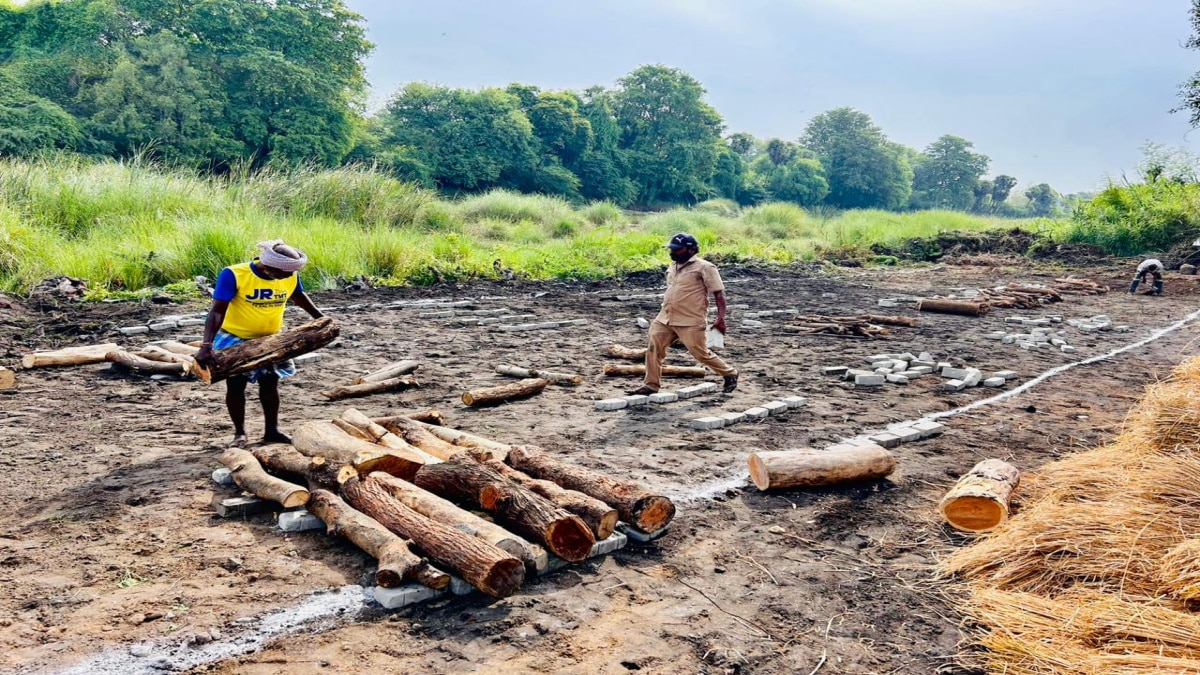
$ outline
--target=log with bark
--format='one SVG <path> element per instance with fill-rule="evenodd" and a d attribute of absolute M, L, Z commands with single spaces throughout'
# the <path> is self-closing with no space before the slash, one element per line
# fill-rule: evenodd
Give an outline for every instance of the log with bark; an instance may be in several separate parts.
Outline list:
<path fill-rule="evenodd" d="M 710 373 L 706 368 L 698 366 L 693 367 L 673 366 L 663 365 L 662 370 L 662 376 L 667 377 L 694 378 L 704 378 Z M 603 375 L 611 377 L 643 377 L 645 373 L 645 365 L 620 365 L 606 364 L 603 368 Z"/>
<path fill-rule="evenodd" d="M 332 318 L 324 317 L 287 331 L 248 341 L 214 352 L 212 359 L 206 366 L 196 365 L 194 372 L 204 383 L 213 383 L 260 368 L 282 363 L 293 357 L 314 351 L 331 343 L 339 334 L 339 328 Z"/>
<path fill-rule="evenodd" d="M 675 514 L 675 506 L 668 498 L 655 494 L 635 485 L 618 481 L 593 471 L 563 463 L 540 449 L 530 446 L 511 446 L 506 463 L 535 478 L 552 482 L 563 488 L 579 492 L 599 500 L 617 509 L 621 520 L 643 532 L 653 533 L 667 526 Z"/>
<path fill-rule="evenodd" d="M 199 347 L 172 340 L 159 342 L 153 347 L 169 352 L 185 356 L 193 356 L 199 351 Z"/>
<path fill-rule="evenodd" d="M 618 344 L 613 344 L 607 346 L 604 350 L 604 354 L 611 357 L 628 360 L 639 361 L 644 361 L 646 355 L 647 349 L 643 348 L 638 349 L 626 347 Z"/>
<path fill-rule="evenodd" d="M 411 451 L 395 448 L 385 448 L 349 435 L 332 423 L 319 421 L 302 424 L 293 434 L 293 446 L 301 453 L 311 457 L 324 457 L 336 465 L 352 465 L 361 475 L 377 470 L 410 480 L 424 464 L 427 459 L 422 455 Z"/>
<path fill-rule="evenodd" d="M 443 414 L 439 411 L 435 409 L 426 409 L 426 410 L 407 413 L 402 414 L 401 416 L 423 423 L 439 426 L 445 426 L 446 420 Z"/>
<path fill-rule="evenodd" d="M 426 452 L 415 444 L 408 442 L 403 436 L 376 422 L 356 409 L 348 407 L 334 423 L 341 422 L 353 428 L 358 432 L 365 435 L 369 441 L 387 447 L 412 451 L 426 456 L 427 460 L 433 462 L 442 461 L 442 457 Z M 402 418 L 410 425 L 420 427 L 417 423 L 406 418 Z"/>
<path fill-rule="evenodd" d="M 339 386 L 329 390 L 321 392 L 321 395 L 332 401 L 361 397 L 394 391 L 405 391 L 419 387 L 419 383 L 413 378 L 393 378 L 376 382 Z"/>
<path fill-rule="evenodd" d="M 360 377 L 355 378 L 351 382 L 352 385 L 357 385 L 394 379 L 406 375 L 410 374 L 419 368 L 419 363 L 411 360 L 404 360 L 392 363 L 382 368 Z"/>
<path fill-rule="evenodd" d="M 866 314 L 855 317 L 839 317 L 839 319 L 857 319 L 871 324 L 888 325 L 906 327 L 917 327 L 918 323 L 916 318 L 901 316 L 895 316 Z"/>
<path fill-rule="evenodd" d="M 980 300 L 933 298 L 925 298 L 918 303 L 916 309 L 922 311 L 969 316 L 982 316 L 990 310 L 987 302 Z"/>
<path fill-rule="evenodd" d="M 397 416 L 388 418 L 381 418 L 383 424 L 375 424 L 394 437 L 401 439 L 407 444 L 442 461 L 448 460 L 452 457 L 464 451 L 461 447 L 456 446 L 435 435 L 420 423 L 403 416 Z"/>
<path fill-rule="evenodd" d="M 234 480 L 239 487 L 261 498 L 277 502 L 287 509 L 304 505 L 309 501 L 310 495 L 308 490 L 300 486 L 267 474 L 253 454 L 245 450 L 230 447 L 223 453 L 220 460 L 230 471 Z"/>
<path fill-rule="evenodd" d="M 92 364 L 105 362 L 109 353 L 121 348 L 115 343 L 106 343 L 106 344 L 72 347 L 51 351 L 36 352 L 22 356 L 21 365 L 25 369 L 35 368 Z"/>
<path fill-rule="evenodd" d="M 792 332 L 816 335 L 828 335 L 842 337 L 868 338 L 891 333 L 888 329 L 860 317 L 832 317 L 817 315 L 801 315 L 793 318 L 791 323 L 784 325 L 782 329 Z M 903 317 L 880 317 L 899 321 Z"/>
<path fill-rule="evenodd" d="M 951 488 L 940 502 L 939 509 L 946 521 L 957 529 L 969 532 L 983 532 L 991 529 L 1008 520 L 1012 492 L 1018 487 L 1020 479 L 1020 471 L 1012 465 L 997 459 L 988 459 L 978 463 Z"/>
<path fill-rule="evenodd" d="M 474 587 L 493 597 L 502 598 L 513 594 L 524 581 L 525 567 L 519 559 L 466 533 L 417 512 L 397 500 L 377 481 L 368 477 L 367 479 L 352 478 L 342 485 L 342 492 L 348 502 L 357 510 L 373 518 L 388 529 L 409 540 L 436 564 L 457 573 Z"/>
<path fill-rule="evenodd" d="M 348 422 L 340 418 L 335 418 L 330 421 L 340 429 L 351 436 L 368 442 L 375 443 L 376 439 L 372 435 Z"/>
<path fill-rule="evenodd" d="M 123 369 L 146 375 L 163 374 L 183 377 L 189 374 L 191 368 L 186 363 L 151 360 L 121 349 L 111 351 L 104 356 L 106 360 Z"/>
<path fill-rule="evenodd" d="M 1005 292 L 1010 293 L 1016 293 L 1028 295 L 1041 296 L 1045 302 L 1059 302 L 1063 300 L 1061 296 L 1054 288 L 1045 288 L 1029 286 L 1015 285 L 1010 285 L 1005 287 Z"/>
<path fill-rule="evenodd" d="M 254 448 L 251 452 L 264 468 L 278 476 L 307 482 L 310 492 L 319 489 L 326 489 L 337 493 L 344 482 L 360 474 L 352 465 L 345 465 L 329 460 L 322 456 L 310 457 L 304 455 L 291 446 L 269 445 Z"/>
<path fill-rule="evenodd" d="M 537 479 L 509 466 L 502 461 L 493 459 L 484 461 L 485 466 L 491 468 L 504 477 L 547 499 L 556 506 L 579 517 L 592 531 L 597 541 L 607 539 L 615 530 L 619 516 L 618 511 L 604 502 L 577 491 L 565 489 L 550 481 Z"/>
<path fill-rule="evenodd" d="M 510 400 L 528 397 L 539 394 L 551 383 L 548 379 L 532 378 L 505 385 L 471 390 L 462 394 L 462 400 L 467 406 L 476 407 L 499 404 Z"/>
<path fill-rule="evenodd" d="M 570 562 L 581 562 L 587 558 L 595 543 L 593 532 L 576 516 L 556 507 L 547 500 L 508 480 L 469 457 L 460 455 L 447 462 L 421 468 L 413 481 L 417 486 L 449 499 L 476 507 L 494 515 L 505 526 L 544 545 L 549 551 Z"/>
<path fill-rule="evenodd" d="M 15 373 L 7 368 L 0 366 L 0 391 L 9 389 L 15 386 Z"/>
<path fill-rule="evenodd" d="M 1055 278 L 1055 289 L 1061 294 L 1088 295 L 1095 295 L 1108 293 L 1111 287 L 1086 279 L 1068 278 Z"/>
<path fill-rule="evenodd" d="M 375 576 L 376 583 L 383 588 L 394 588 L 406 581 L 413 581 L 434 589 L 443 589 L 451 583 L 449 575 L 433 567 L 409 550 L 407 543 L 375 520 L 352 508 L 336 495 L 326 490 L 317 490 L 312 495 L 307 509 L 324 522 L 330 535 L 344 537 L 378 560 L 378 569 Z"/>
<path fill-rule="evenodd" d="M 526 379 L 537 378 L 549 380 L 553 384 L 568 386 L 580 385 L 584 379 L 579 375 L 544 370 L 528 369 L 510 365 L 496 365 L 496 372 L 506 376 Z"/>
<path fill-rule="evenodd" d="M 511 445 L 497 442 L 464 431 L 422 423 L 422 426 L 433 435 L 458 447 L 486 450 L 490 452 L 492 458 L 504 460 L 508 453 Z M 384 417 L 375 421 L 386 424 Z"/>
<path fill-rule="evenodd" d="M 132 353 L 136 355 L 150 360 L 171 363 L 176 363 L 187 364 L 190 368 L 194 361 L 192 357 L 167 350 L 155 345 L 148 345 Z"/>
<path fill-rule="evenodd" d="M 804 449 L 750 453 L 748 461 L 750 474 L 758 489 L 765 490 L 831 485 L 847 482 L 879 479 L 889 475 L 896 469 L 897 461 L 892 454 L 880 446 L 872 444 L 859 446 L 843 445 L 824 450 Z"/>

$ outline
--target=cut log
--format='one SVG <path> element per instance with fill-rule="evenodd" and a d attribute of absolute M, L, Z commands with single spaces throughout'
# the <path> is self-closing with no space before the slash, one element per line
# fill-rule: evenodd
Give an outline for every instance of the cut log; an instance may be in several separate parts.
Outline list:
<path fill-rule="evenodd" d="M 375 425 L 385 430 L 391 437 L 403 439 L 406 444 L 416 448 L 445 462 L 465 450 L 431 433 L 423 424 L 402 416 L 387 418 L 382 418 L 384 423 Z"/>
<path fill-rule="evenodd" d="M 856 317 L 859 320 L 874 324 L 899 326 L 906 327 L 917 327 L 917 319 L 911 317 L 878 315 L 867 314 Z"/>
<path fill-rule="evenodd" d="M 693 367 L 663 365 L 662 370 L 662 377 L 677 377 L 700 378 L 706 377 L 709 372 L 706 368 L 697 366 Z M 645 375 L 645 365 L 614 365 L 610 364 L 603 367 L 603 375 L 613 377 L 623 377 L 636 376 L 641 377 Z"/>
<path fill-rule="evenodd" d="M 178 363 L 187 364 L 190 368 L 194 361 L 192 357 L 166 350 L 154 345 L 149 345 L 133 353 L 138 356 L 154 361 L 159 361 L 169 363 Z"/>
<path fill-rule="evenodd" d="M 173 353 L 186 356 L 193 356 L 199 351 L 199 347 L 172 340 L 166 340 L 151 346 Z"/>
<path fill-rule="evenodd" d="M 604 354 L 616 358 L 638 361 L 644 361 L 648 349 L 644 348 L 638 349 L 630 348 L 617 344 L 613 344 L 605 347 Z"/>
<path fill-rule="evenodd" d="M 533 378 L 506 385 L 471 390 L 462 394 L 462 400 L 467 406 L 475 407 L 498 404 L 509 400 L 527 397 L 539 394 L 551 383 L 547 379 Z"/>
<path fill-rule="evenodd" d="M 929 298 L 920 300 L 915 309 L 922 311 L 970 316 L 980 316 L 986 314 L 990 309 L 986 302 L 975 300 L 967 300 L 936 298 Z"/>
<path fill-rule="evenodd" d="M 426 464 L 439 462 L 444 460 L 440 455 L 427 452 L 371 419 L 356 409 L 350 408 L 343 412 L 340 418 L 334 420 L 335 424 L 340 423 L 354 428 L 357 432 L 366 436 L 368 440 L 388 448 L 392 448 L 402 450 L 420 455 Z M 416 422 L 407 420 L 411 425 L 418 426 Z"/>
<path fill-rule="evenodd" d="M 544 545 L 549 551 L 570 562 L 580 562 L 586 559 L 595 543 L 591 530 L 579 518 L 556 507 L 547 500 L 505 479 L 494 471 L 468 457 L 459 455 L 449 462 L 420 468 L 413 482 L 420 487 L 441 496 L 479 508 L 494 515 L 507 527 Z"/>
<path fill-rule="evenodd" d="M 434 568 L 425 561 L 410 551 L 405 541 L 378 522 L 355 510 L 334 494 L 325 490 L 318 490 L 313 493 L 307 509 L 324 522 L 330 535 L 344 537 L 378 560 L 378 568 L 375 578 L 377 585 L 386 588 L 395 588 L 405 581 L 415 581 L 430 588 L 443 589 L 450 584 L 450 576 Z"/>
<path fill-rule="evenodd" d="M 464 431 L 422 423 L 423 427 L 433 435 L 458 447 L 482 449 L 490 452 L 491 458 L 505 460 L 511 445 L 493 441 Z M 375 420 L 382 423 L 382 420 Z"/>
<path fill-rule="evenodd" d="M 375 480 L 354 478 L 342 485 L 342 493 L 353 507 L 374 519 L 388 529 L 410 540 L 436 564 L 457 573 L 474 587 L 493 597 L 502 598 L 513 594 L 524 581 L 525 567 L 519 559 L 468 534 L 416 512 L 397 500 Z"/>
<path fill-rule="evenodd" d="M 109 351 L 105 358 L 117 366 L 135 372 L 148 375 L 159 374 L 182 376 L 189 374 L 189 366 L 183 363 L 156 361 L 141 357 L 121 349 Z"/>
<path fill-rule="evenodd" d="M 544 548 L 508 531 L 500 526 L 463 509 L 444 499 L 409 482 L 381 473 L 371 473 L 370 477 L 381 485 L 395 498 L 408 507 L 421 514 L 474 536 L 522 560 L 530 574 L 539 574 L 547 570 L 549 559 Z"/>
<path fill-rule="evenodd" d="M 248 341 L 214 352 L 211 362 L 204 366 L 196 364 L 194 373 L 205 383 L 213 383 L 260 368 L 282 363 L 293 357 L 314 351 L 329 344 L 339 335 L 340 329 L 331 317 L 323 317 L 287 331 Z"/>
<path fill-rule="evenodd" d="M 1026 286 L 1009 285 L 1005 288 L 1005 292 L 1012 293 L 1016 293 L 1042 296 L 1046 298 L 1051 302 L 1062 301 L 1061 295 L 1055 289 Z"/>
<path fill-rule="evenodd" d="M 374 443 L 376 439 L 367 432 L 340 418 L 334 418 L 331 422 L 340 429 L 351 436 L 369 442 Z"/>
<path fill-rule="evenodd" d="M 45 367 L 80 365 L 106 362 L 108 353 L 120 349 L 116 343 L 106 343 L 106 344 L 72 347 L 51 351 L 36 352 L 22 356 L 21 367 L 27 369 Z"/>
<path fill-rule="evenodd" d="M 1020 471 L 1012 465 L 997 459 L 987 459 L 977 464 L 955 484 L 940 502 L 939 509 L 948 523 L 957 529 L 969 532 L 983 532 L 991 529 L 1008 520 L 1012 492 L 1017 488 L 1020 480 Z"/>
<path fill-rule="evenodd" d="M 433 425 L 440 426 L 444 425 L 446 422 L 444 415 L 439 411 L 435 409 L 427 409 L 425 410 L 402 414 L 401 416 L 420 422 Z"/>
<path fill-rule="evenodd" d="M 897 461 L 891 453 L 876 444 L 858 446 L 845 445 L 825 450 L 818 450 L 806 448 L 793 450 L 751 453 L 748 460 L 750 475 L 759 489 L 764 490 L 830 485 L 854 481 L 875 480 L 889 475 L 896 469 Z"/>
<path fill-rule="evenodd" d="M 15 373 L 7 368 L 0 366 L 0 391 L 9 389 L 15 386 Z"/>
<path fill-rule="evenodd" d="M 541 370 L 533 370 L 511 365 L 496 365 L 496 372 L 502 375 L 519 378 L 537 378 L 549 380 L 552 384 L 564 385 L 568 386 L 581 384 L 583 380 L 582 376 L 578 375 Z"/>
<path fill-rule="evenodd" d="M 252 453 L 242 449 L 230 448 L 225 451 L 220 460 L 230 471 L 235 482 L 243 489 L 261 498 L 277 502 L 287 509 L 306 504 L 310 497 L 309 491 L 302 487 L 267 474 Z"/>
<path fill-rule="evenodd" d="M 564 488 L 582 493 L 599 500 L 617 509 L 621 520 L 646 533 L 654 533 L 667 526 L 675 515 L 675 506 L 668 498 L 652 493 L 638 486 L 618 481 L 593 471 L 563 463 L 554 457 L 537 448 L 530 446 L 512 446 L 506 462 L 515 468 L 535 478 L 550 481 Z"/>
<path fill-rule="evenodd" d="M 357 385 L 394 379 L 407 375 L 415 371 L 419 368 L 419 363 L 411 360 L 403 360 L 388 365 L 380 369 L 366 375 L 356 378 L 351 381 L 351 385 Z"/>
<path fill-rule="evenodd" d="M 346 464 L 353 466 L 360 474 L 379 471 L 411 480 L 425 462 L 424 457 L 416 453 L 394 448 L 385 448 L 348 435 L 331 422 L 310 422 L 298 427 L 293 436 L 293 445 L 301 453 L 311 457 L 325 457 L 332 463 L 339 465 Z"/>
<path fill-rule="evenodd" d="M 545 498 L 558 507 L 579 517 L 592 531 L 597 541 L 607 539 L 615 530 L 619 515 L 616 509 L 599 500 L 577 491 L 565 489 L 550 481 L 536 479 L 511 467 L 499 460 L 486 460 L 484 464 L 506 478 Z"/>
<path fill-rule="evenodd" d="M 305 477 L 309 471 L 311 462 L 315 459 L 301 453 L 291 446 L 276 444 L 254 447 L 251 452 L 255 459 L 267 470 L 274 474 L 285 474 L 291 477 Z"/>
<path fill-rule="evenodd" d="M 395 391 L 403 391 L 419 387 L 419 383 L 411 378 L 393 378 L 387 380 L 335 387 L 329 390 L 321 392 L 321 395 L 332 401 L 342 400 L 349 398 L 363 397 L 380 393 Z"/>

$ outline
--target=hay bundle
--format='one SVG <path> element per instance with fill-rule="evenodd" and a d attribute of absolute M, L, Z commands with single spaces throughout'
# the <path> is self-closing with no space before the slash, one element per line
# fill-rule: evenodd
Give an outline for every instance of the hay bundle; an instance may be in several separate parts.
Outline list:
<path fill-rule="evenodd" d="M 1162 559 L 1159 565 L 1159 577 L 1163 593 L 1186 600 L 1200 600 L 1200 539 L 1189 539 L 1172 548 Z"/>

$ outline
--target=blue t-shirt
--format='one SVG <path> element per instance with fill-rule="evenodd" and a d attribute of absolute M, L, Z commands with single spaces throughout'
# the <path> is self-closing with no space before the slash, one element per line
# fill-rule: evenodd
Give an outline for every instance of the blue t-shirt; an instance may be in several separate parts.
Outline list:
<path fill-rule="evenodd" d="M 237 286 L 236 277 L 229 267 L 222 269 L 219 275 L 212 295 L 213 299 L 227 302 L 233 300 L 237 293 Z M 254 262 L 250 263 L 251 270 L 257 276 L 264 279 L 268 279 L 268 277 L 262 274 L 257 267 Z M 296 292 L 303 292 L 302 282 L 297 278 Z"/>

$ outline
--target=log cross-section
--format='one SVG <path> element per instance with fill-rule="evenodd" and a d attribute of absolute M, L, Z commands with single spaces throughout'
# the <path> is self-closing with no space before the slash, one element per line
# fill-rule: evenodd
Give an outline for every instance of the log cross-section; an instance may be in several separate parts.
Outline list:
<path fill-rule="evenodd" d="M 485 466 L 491 468 L 504 477 L 547 499 L 556 506 L 579 517 L 590 527 L 598 541 L 608 538 L 615 530 L 619 515 L 618 511 L 604 502 L 577 491 L 564 489 L 551 481 L 536 479 L 507 465 L 503 461 L 491 459 L 484 462 Z"/>
<path fill-rule="evenodd" d="M 212 383 L 237 375 L 284 362 L 293 357 L 314 351 L 331 343 L 339 334 L 339 327 L 330 317 L 323 317 L 287 331 L 240 343 L 213 353 L 212 360 L 204 365 L 196 364 L 193 371 L 203 382 Z"/>
<path fill-rule="evenodd" d="M 969 532 L 983 532 L 991 529 L 1006 521 L 1009 515 L 1011 494 L 1019 486 L 1020 472 L 1015 466 L 998 459 L 987 459 L 978 463 L 948 491 L 939 504 L 939 509 L 948 523 L 957 529 Z"/>
<path fill-rule="evenodd" d="M 277 502 L 287 509 L 307 504 L 310 497 L 309 491 L 300 486 L 267 474 L 253 454 L 245 450 L 234 448 L 230 448 L 225 451 L 220 460 L 230 471 L 235 482 L 243 489 L 261 498 Z"/>

